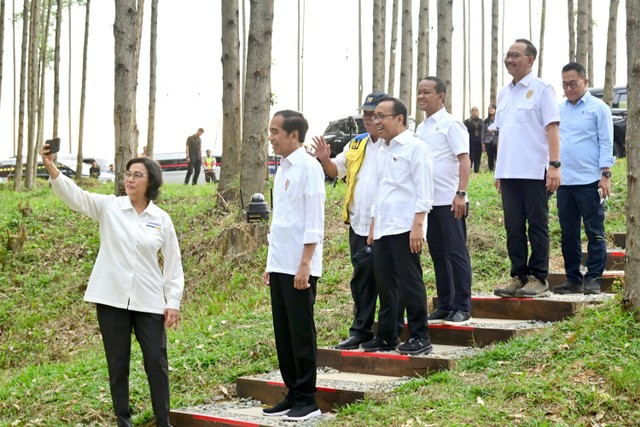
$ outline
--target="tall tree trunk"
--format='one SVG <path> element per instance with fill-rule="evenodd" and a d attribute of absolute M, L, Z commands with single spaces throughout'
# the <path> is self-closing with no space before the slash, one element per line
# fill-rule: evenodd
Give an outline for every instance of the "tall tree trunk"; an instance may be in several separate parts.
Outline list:
<path fill-rule="evenodd" d="M 137 88 L 139 61 L 141 46 L 143 24 L 144 0 L 137 0 L 137 2 L 136 43 L 137 43 L 134 62 L 133 77 L 135 79 L 134 83 Z M 133 151 L 136 156 L 139 151 L 139 128 L 137 124 L 137 97 L 133 97 L 132 117 L 133 131 Z"/>
<path fill-rule="evenodd" d="M 32 170 L 32 182 L 34 182 L 36 177 L 38 159 L 39 153 L 43 143 L 45 107 L 45 88 L 47 61 L 48 39 L 52 5 L 51 1 L 46 2 L 47 13 L 45 21 L 40 34 L 40 49 L 39 68 L 38 72 L 39 84 L 37 112 L 37 132 L 36 136 L 35 147 L 31 155 L 33 156 L 31 161 L 34 166 Z"/>
<path fill-rule="evenodd" d="M 251 195 L 255 193 L 263 193 L 267 168 L 267 132 L 271 101 L 271 60 L 274 0 L 250 0 L 250 18 L 246 68 L 246 85 L 243 106 L 243 117 L 251 119 L 243 120 L 242 131 L 243 142 L 242 146 L 240 187 L 242 191 L 245 204 L 249 202 Z"/>
<path fill-rule="evenodd" d="M 242 150 L 240 88 L 242 80 L 240 73 L 240 66 L 239 13 L 238 0 L 221 0 L 221 7 L 222 77 L 223 81 L 222 104 L 223 109 L 222 140 L 223 144 L 222 153 L 222 164 L 218 189 L 218 197 L 223 199 L 235 206 L 238 200 L 238 186 L 240 175 L 240 154 Z"/>
<path fill-rule="evenodd" d="M 114 50 L 115 54 L 114 69 L 114 125 L 115 147 L 115 170 L 120 171 L 125 171 L 127 162 L 134 156 L 134 123 L 133 115 L 137 86 L 137 77 L 134 73 L 137 69 L 135 62 L 138 57 L 136 50 L 139 45 L 136 39 L 138 32 L 138 15 L 141 11 L 137 11 L 136 0 L 115 0 L 115 19 L 113 28 L 115 44 Z M 116 195 L 124 195 L 124 178 L 123 174 L 116 174 Z"/>
<path fill-rule="evenodd" d="M 498 50 L 498 36 L 499 14 L 499 0 L 492 0 L 491 12 L 492 16 L 491 23 L 491 51 L 490 92 L 489 97 L 491 103 L 495 104 L 497 100 L 498 72 L 498 61 L 499 57 Z"/>
<path fill-rule="evenodd" d="M 462 51 L 463 60 L 462 103 L 462 112 L 463 118 L 466 117 L 467 111 L 467 81 L 469 76 L 467 71 L 468 67 L 469 50 L 468 37 L 468 25 L 469 21 L 467 12 L 468 4 L 468 0 L 462 0 L 463 16 L 463 20 L 462 24 L 463 34 L 463 53 Z"/>
<path fill-rule="evenodd" d="M 429 0 L 420 0 L 419 6 L 418 27 L 417 57 L 416 72 L 416 81 L 419 83 L 421 79 L 429 75 L 428 71 L 429 41 Z M 424 113 L 419 107 L 416 100 L 415 110 L 414 111 L 415 123 L 417 124 L 422 122 L 424 118 Z"/>
<path fill-rule="evenodd" d="M 452 91 L 451 80 L 451 60 L 452 38 L 453 29 L 452 18 L 452 6 L 453 0 L 437 0 L 437 44 L 436 75 L 445 81 L 449 94 L 445 99 L 445 106 L 447 111 L 451 111 L 451 95 Z"/>
<path fill-rule="evenodd" d="M 589 0 L 578 0 L 577 34 L 576 55 L 575 61 L 587 67 L 588 43 L 588 9 L 587 4 Z"/>
<path fill-rule="evenodd" d="M 298 111 L 304 111 L 304 32 L 305 10 L 302 0 L 298 0 L 298 52 L 297 56 L 298 62 L 298 100 L 297 107 Z"/>
<path fill-rule="evenodd" d="M 540 36 L 538 52 L 538 77 L 542 77 L 543 62 L 544 44 L 545 29 L 546 19 L 546 0 L 542 0 L 541 16 L 540 31 Z"/>
<path fill-rule="evenodd" d="M 397 52 L 398 28 L 398 20 L 399 0 L 393 0 L 392 13 L 392 22 L 391 37 L 389 51 L 390 60 L 389 63 L 388 82 L 387 91 L 388 94 L 393 96 L 395 89 L 395 76 L 396 72 L 395 68 Z"/>
<path fill-rule="evenodd" d="M 17 133 L 17 110 L 18 86 L 17 88 L 18 75 L 16 71 L 17 66 L 16 43 L 17 38 L 16 37 L 16 13 L 15 0 L 12 0 L 12 52 L 13 74 L 13 116 L 12 114 L 13 132 L 12 144 L 13 149 L 12 153 L 15 157 L 16 153 Z"/>
<path fill-rule="evenodd" d="M 505 35 L 504 37 L 505 31 L 506 8 L 506 0 L 502 0 L 502 4 L 501 27 L 501 45 L 500 52 L 504 52 L 506 51 L 505 46 Z M 501 68 L 501 86 L 504 86 L 504 82 L 505 78 L 504 75 L 505 71 L 505 67 L 501 65 L 500 70 Z"/>
<path fill-rule="evenodd" d="M 607 38 L 607 44 L 605 70 L 605 75 L 603 101 L 611 107 L 613 99 L 613 88 L 616 82 L 615 80 L 616 68 L 616 52 L 617 46 L 616 41 L 618 8 L 620 0 L 611 0 L 610 5 Z"/>
<path fill-rule="evenodd" d="M 56 22 L 55 37 L 54 60 L 54 94 L 53 117 L 53 136 L 54 138 L 58 136 L 59 128 L 59 112 L 60 90 L 60 62 L 61 40 L 62 10 L 63 12 L 62 4 L 62 0 L 56 0 Z"/>
<path fill-rule="evenodd" d="M 22 179 L 23 175 L 23 158 L 24 136 L 25 105 L 27 66 L 28 41 L 30 1 L 24 0 L 23 5 L 23 12 L 22 17 L 23 23 L 21 48 L 20 82 L 19 93 L 18 137 L 17 141 L 15 174 L 14 179 L 14 191 L 21 191 L 23 187 Z"/>
<path fill-rule="evenodd" d="M 83 166 L 83 138 L 85 105 L 86 93 L 86 80 L 87 70 L 88 48 L 90 21 L 90 6 L 91 0 L 86 0 L 85 8 L 86 8 L 84 35 L 82 72 L 80 105 L 78 139 L 78 148 L 76 170 L 76 178 L 81 178 Z"/>
<path fill-rule="evenodd" d="M 385 65 L 384 58 L 384 54 L 380 55 L 381 48 L 384 53 L 384 41 L 385 35 L 383 31 L 383 26 L 382 22 L 383 18 L 382 13 L 382 5 L 385 0 L 373 0 L 373 43 L 372 50 L 373 54 L 372 69 L 372 91 L 381 91 L 384 87 L 384 71 Z"/>
<path fill-rule="evenodd" d="M 148 122 L 146 152 L 147 157 L 153 158 L 154 152 L 155 121 L 156 95 L 157 88 L 156 79 L 157 53 L 157 42 L 158 0 L 152 0 L 151 5 L 151 17 L 150 40 L 150 65 L 149 88 Z"/>
<path fill-rule="evenodd" d="M 5 12 L 5 0 L 0 0 L 0 107 L 1 105 L 2 84 L 3 70 L 4 46 Z"/>
<path fill-rule="evenodd" d="M 482 99 L 481 103 L 482 107 L 481 111 L 482 111 L 481 115 L 486 113 L 486 107 L 486 71 L 485 34 L 485 0 L 481 0 L 481 65 L 481 95 Z"/>
<path fill-rule="evenodd" d="M 588 24 L 587 26 L 588 30 L 588 41 L 587 60 L 587 64 L 585 64 L 587 69 L 587 75 L 591 80 L 593 85 L 595 82 L 594 78 L 593 57 L 593 29 L 594 23 L 592 15 L 592 1 L 587 1 L 587 11 L 588 16 L 587 20 Z"/>
<path fill-rule="evenodd" d="M 35 166 L 33 162 L 34 157 L 33 153 L 36 148 L 35 140 L 36 136 L 36 117 L 39 87 L 38 82 L 38 43 L 40 23 L 40 0 L 33 0 L 31 4 L 31 19 L 29 31 L 29 40 L 28 67 L 29 67 L 27 88 L 28 92 L 27 142 L 27 158 L 25 172 L 25 188 L 28 190 L 32 188 L 34 177 L 34 170 Z"/>
<path fill-rule="evenodd" d="M 412 84 L 413 76 L 413 47 L 412 24 L 412 0 L 402 0 L 402 25 L 401 52 L 400 85 L 399 98 L 405 103 L 409 115 L 411 115 L 411 102 L 413 90 Z"/>
<path fill-rule="evenodd" d="M 359 105 L 362 101 L 363 97 L 363 76 L 364 72 L 363 67 L 363 54 L 362 31 L 362 0 L 358 0 L 358 88 L 357 101 L 355 105 Z"/>
<path fill-rule="evenodd" d="M 623 302 L 626 307 L 635 311 L 636 318 L 640 320 L 639 312 L 640 308 L 640 217 L 640 183 L 637 179 L 640 175 L 640 153 L 635 149 L 627 150 L 627 201 L 626 206 L 627 236 L 625 280 L 623 295 Z M 626 7 L 627 21 L 626 26 L 628 104 L 627 141 L 631 141 L 635 144 L 640 138 L 640 0 L 626 0 Z"/>
<path fill-rule="evenodd" d="M 575 61 L 576 55 L 576 38 L 575 17 L 575 13 L 574 0 L 567 0 L 567 17 L 569 37 L 569 62 Z"/>
<path fill-rule="evenodd" d="M 68 26 L 69 32 L 68 37 L 69 41 L 68 52 L 69 57 L 68 60 L 68 125 L 69 151 L 70 153 L 73 152 L 73 148 L 72 143 L 73 143 L 72 132 L 72 2 L 68 0 Z"/>
<path fill-rule="evenodd" d="M 528 3 L 528 8 L 529 28 L 529 40 L 531 41 L 533 40 L 532 25 L 532 0 L 529 0 Z"/>

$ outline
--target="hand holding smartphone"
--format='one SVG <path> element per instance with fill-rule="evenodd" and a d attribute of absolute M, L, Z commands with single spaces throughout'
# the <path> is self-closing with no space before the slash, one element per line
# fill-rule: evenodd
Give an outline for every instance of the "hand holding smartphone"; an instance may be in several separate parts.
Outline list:
<path fill-rule="evenodd" d="M 57 138 L 50 139 L 45 142 L 45 143 L 49 145 L 49 154 L 54 154 L 60 151 L 60 138 L 56 137 Z"/>

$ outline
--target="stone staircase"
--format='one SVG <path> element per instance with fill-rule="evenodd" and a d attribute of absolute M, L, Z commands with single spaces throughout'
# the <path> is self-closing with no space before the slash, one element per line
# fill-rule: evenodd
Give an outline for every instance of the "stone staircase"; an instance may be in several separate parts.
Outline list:
<path fill-rule="evenodd" d="M 293 425 L 313 426 L 330 416 L 337 408 L 362 399 L 369 393 L 388 393 L 412 377 L 427 375 L 440 370 L 453 368 L 460 359 L 476 353 L 482 347 L 524 335 L 571 316 L 583 306 L 598 303 L 611 295 L 604 294 L 599 296 L 559 295 L 539 299 L 523 298 L 504 298 L 477 295 L 472 298 L 472 310 L 473 322 L 463 326 L 454 326 L 429 324 L 429 332 L 434 349 L 431 354 L 419 356 L 408 356 L 393 352 L 366 353 L 358 350 L 344 351 L 328 348 L 318 348 L 317 403 L 324 417 L 295 423 L 262 416 L 261 407 L 278 403 L 287 392 L 278 371 L 269 373 L 238 378 L 236 382 L 237 401 L 213 404 L 171 411 L 171 419 L 174 427 L 236 426 L 251 427 Z M 624 278 L 624 250 L 608 250 L 606 269 L 601 282 L 603 292 L 609 291 L 616 280 Z M 548 278 L 551 288 L 560 284 L 565 280 L 564 273 L 551 273 Z M 625 234 L 619 233 L 613 235 L 615 246 L 625 248 Z M 406 324 L 401 335 L 402 341 L 408 338 Z M 437 307 L 437 298 L 433 298 L 433 304 Z"/>

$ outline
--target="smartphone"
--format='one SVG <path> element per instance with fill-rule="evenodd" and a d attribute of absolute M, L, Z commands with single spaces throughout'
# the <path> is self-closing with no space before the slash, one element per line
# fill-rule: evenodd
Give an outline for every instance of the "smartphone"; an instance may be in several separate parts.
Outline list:
<path fill-rule="evenodd" d="M 49 153 L 52 154 L 59 152 L 60 148 L 60 138 L 54 138 L 46 141 L 45 143 L 49 145 Z"/>

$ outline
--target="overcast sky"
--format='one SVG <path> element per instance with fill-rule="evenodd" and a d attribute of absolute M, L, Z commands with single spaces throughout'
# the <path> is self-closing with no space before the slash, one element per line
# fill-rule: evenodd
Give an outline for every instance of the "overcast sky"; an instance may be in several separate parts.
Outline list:
<path fill-rule="evenodd" d="M 204 127 L 203 146 L 221 152 L 222 105 L 220 5 L 218 0 L 159 1 L 155 153 L 183 151 L 187 137 L 200 127 Z M 304 100 L 302 109 L 310 123 L 309 138 L 322 132 L 330 120 L 357 113 L 358 51 L 358 2 L 354 0 L 305 1 L 304 76 Z M 91 10 L 88 74 L 84 135 L 84 154 L 112 159 L 114 153 L 113 108 L 113 32 L 114 10 L 113 1 L 92 1 Z M 272 89 L 276 103 L 271 111 L 289 108 L 297 110 L 297 0 L 275 0 L 275 11 L 272 58 Z M 559 97 L 562 93 L 560 71 L 568 57 L 567 5 L 565 1 L 548 1 L 547 9 L 543 78 L 553 83 Z M 5 50 L 0 112 L 0 158 L 12 156 L 13 67 L 12 58 L 11 3 L 6 1 Z M 85 8 L 75 7 L 72 11 L 72 144 L 77 144 Z M 150 1 L 146 1 L 145 19 L 138 87 L 138 125 L 140 129 L 140 145 L 146 145 L 148 92 Z M 591 80 L 593 86 L 603 86 L 609 1 L 595 0 L 593 4 L 594 26 L 594 71 Z M 455 0 L 454 5 L 454 39 L 452 62 L 455 86 L 450 89 L 454 114 L 462 118 L 462 85 L 463 49 L 462 0 Z M 510 0 L 506 2 L 504 29 L 504 45 L 499 48 L 503 54 L 516 38 L 529 38 L 529 0 Z M 470 70 L 472 77 L 470 103 L 481 107 L 481 1 L 471 0 L 472 56 Z M 60 127 L 63 151 L 69 151 L 68 102 L 68 15 L 65 9 L 62 41 Z M 371 91 L 371 0 L 363 0 L 364 95 Z M 620 2 L 618 20 L 618 43 L 617 84 L 626 84 L 625 2 Z M 52 130 L 53 70 L 47 72 L 45 137 L 50 137 Z M 491 1 L 485 0 L 486 83 L 485 96 L 489 97 L 490 11 Z M 435 74 L 436 36 L 436 0 L 431 0 L 431 51 L 430 74 Z M 541 0 L 532 0 L 532 41 L 539 46 Z M 414 0 L 414 38 L 417 38 L 417 20 L 418 0 Z M 499 77 L 509 78 L 499 61 Z M 391 32 L 391 19 L 388 15 L 386 31 Z M 22 1 L 16 0 L 16 8 L 21 11 Z M 16 27 L 18 40 L 22 28 Z M 386 12 L 391 15 L 391 0 Z"/>

